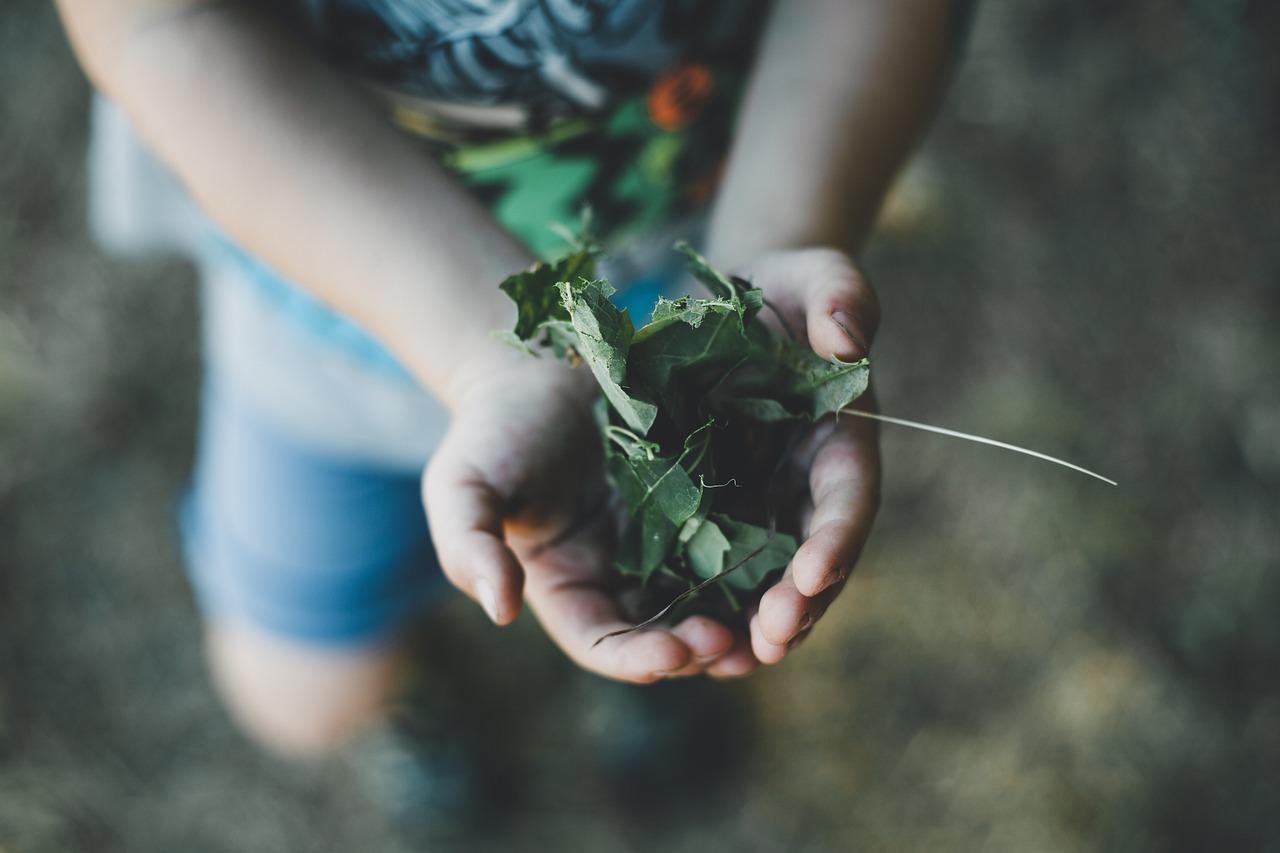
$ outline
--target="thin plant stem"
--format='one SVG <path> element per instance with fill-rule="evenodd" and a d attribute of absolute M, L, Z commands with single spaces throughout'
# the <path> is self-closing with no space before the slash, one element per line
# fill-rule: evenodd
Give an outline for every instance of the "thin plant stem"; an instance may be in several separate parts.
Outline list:
<path fill-rule="evenodd" d="M 935 426 L 851 408 L 840 409 L 841 415 L 851 415 L 911 428 L 997 447 L 1031 456 L 1063 466 L 1095 478 L 1114 486 L 1119 485 L 1116 481 L 1074 464 L 1030 449 L 983 437 Z"/>

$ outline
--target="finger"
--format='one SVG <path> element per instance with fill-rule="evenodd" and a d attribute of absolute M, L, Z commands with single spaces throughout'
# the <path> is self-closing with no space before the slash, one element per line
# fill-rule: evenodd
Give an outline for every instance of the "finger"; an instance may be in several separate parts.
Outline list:
<path fill-rule="evenodd" d="M 553 641 L 576 663 L 583 668 L 609 678 L 637 683 L 648 683 L 679 674 L 688 674 L 687 669 L 695 664 L 693 653 L 683 641 L 666 628 L 639 631 L 606 638 L 608 634 L 631 627 L 631 623 L 620 618 L 613 601 L 603 590 L 589 583 L 559 583 L 542 590 L 531 584 L 528 594 L 529 604 Z"/>
<path fill-rule="evenodd" d="M 687 643 L 667 628 L 638 631 L 598 641 L 606 635 L 633 626 L 621 613 L 614 593 L 602 585 L 600 540 L 610 536 L 609 520 L 603 517 L 592 529 L 579 536 L 526 558 L 527 577 L 526 600 L 553 641 L 579 666 L 609 678 L 638 683 L 647 683 L 679 673 L 695 662 L 695 654 Z M 704 642 L 700 632 L 692 629 L 698 643 Z"/>
<path fill-rule="evenodd" d="M 450 462 L 446 449 L 441 448 L 423 476 L 423 500 L 432 533 L 432 537 L 443 572 L 456 587 L 479 603 L 491 620 L 498 625 L 507 625 L 515 619 L 520 609 L 524 576 L 519 561 L 503 539 L 503 500 L 479 473 L 467 466 Z"/>
<path fill-rule="evenodd" d="M 785 658 L 788 650 L 785 643 L 777 644 L 766 639 L 760 627 L 760 613 L 751 620 L 749 627 L 752 653 L 759 663 L 767 665 L 776 664 Z"/>
<path fill-rule="evenodd" d="M 845 418 L 816 451 L 810 471 L 810 491 L 813 502 L 807 537 L 797 551 L 790 568 L 796 588 L 805 596 L 815 596 L 846 578 L 852 570 L 865 544 L 879 505 L 880 493 L 880 465 L 875 423 L 864 419 Z"/>
<path fill-rule="evenodd" d="M 804 290 L 804 311 L 809 342 L 815 353 L 827 360 L 834 357 L 844 361 L 855 361 L 867 356 L 880 321 L 880 308 L 876 295 L 859 270 L 846 255 L 832 250 L 812 253 L 806 274 L 812 281 Z"/>
<path fill-rule="evenodd" d="M 758 669 L 759 663 L 752 649 L 751 640 L 749 634 L 741 634 L 736 636 L 734 646 L 724 655 L 715 661 L 706 668 L 706 673 L 710 676 L 723 679 L 743 677 Z"/>
<path fill-rule="evenodd" d="M 765 593 L 760 600 L 757 616 L 752 625 L 759 633 L 759 640 L 771 647 L 791 648 L 816 625 L 843 588 L 843 582 L 836 584 L 815 597 L 804 596 L 796 588 L 792 576 L 785 576 Z"/>
<path fill-rule="evenodd" d="M 690 662 L 685 667 L 670 674 L 673 678 L 699 674 L 731 650 L 735 644 L 735 635 L 728 627 L 708 617 L 697 615 L 686 619 L 671 629 L 671 633 L 683 642 L 690 650 L 692 656 Z"/>
<path fill-rule="evenodd" d="M 784 647 L 799 633 L 811 627 L 816 618 L 813 601 L 799 592 L 795 585 L 792 574 L 788 571 L 782 578 L 765 592 L 760 599 L 758 612 L 751 623 L 753 642 L 758 638 L 769 646 Z"/>

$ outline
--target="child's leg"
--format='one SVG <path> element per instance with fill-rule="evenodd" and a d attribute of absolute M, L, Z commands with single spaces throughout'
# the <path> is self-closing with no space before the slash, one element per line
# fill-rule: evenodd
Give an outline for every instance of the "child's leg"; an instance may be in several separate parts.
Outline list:
<path fill-rule="evenodd" d="M 313 752 L 332 745 L 376 712 L 393 687 L 397 635 L 443 585 L 422 514 L 416 475 L 341 459 L 302 445 L 254 411 L 250 403 L 212 378 L 206 387 L 196 477 L 182 514 L 188 564 L 208 627 L 208 652 L 216 681 L 234 716 L 267 745 L 290 752 Z"/>
<path fill-rule="evenodd" d="M 399 662 L 390 647 L 350 648 L 320 648 L 270 633 L 244 621 L 213 621 L 206 633 L 206 656 L 215 685 L 223 702 L 241 729 L 267 749 L 286 756 L 304 758 L 326 754 L 370 722 L 378 719 L 396 690 Z"/>
<path fill-rule="evenodd" d="M 374 369 L 302 328 L 248 282 L 243 267 L 216 252 L 204 261 L 206 374 L 196 474 L 181 516 L 187 562 L 207 626 L 208 656 L 216 683 L 232 714 L 254 738 L 279 751 L 298 754 L 322 752 L 377 715 L 396 686 L 399 636 L 446 585 L 435 560 L 420 501 L 419 470 L 443 422 L 441 413 L 406 379 Z"/>

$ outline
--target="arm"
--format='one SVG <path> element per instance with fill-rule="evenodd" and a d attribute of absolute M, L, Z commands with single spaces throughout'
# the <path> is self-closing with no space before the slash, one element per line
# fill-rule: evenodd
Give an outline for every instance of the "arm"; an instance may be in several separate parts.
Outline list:
<path fill-rule="evenodd" d="M 779 0 L 768 28 L 737 126 L 736 141 L 713 215 L 708 242 L 709 257 L 716 264 L 735 267 L 766 251 L 824 245 L 855 255 L 873 224 L 885 191 L 928 124 L 941 93 L 949 65 L 949 21 L 954 0 Z"/>
<path fill-rule="evenodd" d="M 778 0 L 747 95 L 725 179 L 711 218 L 707 250 L 714 263 L 749 277 L 801 329 L 818 355 L 853 360 L 866 354 L 879 319 L 877 300 L 852 260 L 873 224 L 885 191 L 926 126 L 946 80 L 950 49 L 948 27 L 953 3 L 946 0 Z M 799 464 L 808 470 L 808 497 L 802 510 L 805 540 L 783 579 L 763 595 L 747 637 L 710 669 L 713 674 L 734 675 L 783 658 L 817 620 L 843 585 L 868 535 L 878 503 L 880 470 L 875 425 L 865 420 L 846 418 L 820 427 Z M 869 394 L 860 404 L 875 405 Z"/>
<path fill-rule="evenodd" d="M 248 4 L 202 0 L 59 0 L 60 10 L 81 59 L 97 86 L 126 110 L 152 148 L 180 176 L 199 203 L 232 237 L 335 308 L 362 323 L 403 360 L 415 377 L 452 407 L 468 383 L 471 367 L 488 371 L 515 358 L 490 339 L 491 330 L 508 326 L 512 309 L 493 284 L 532 261 L 528 252 L 489 217 L 488 213 L 369 106 L 343 79 L 257 16 Z M 462 371 L 454 371 L 460 353 L 470 354 Z"/>
<path fill-rule="evenodd" d="M 594 638 L 628 624 L 608 590 L 610 533 L 596 433 L 590 410 L 596 387 L 588 372 L 570 370 L 554 360 L 530 358 L 492 340 L 492 330 L 511 327 L 515 309 L 495 284 L 530 263 L 530 254 L 452 179 L 386 123 L 341 78 L 254 13 L 251 4 L 220 0 L 57 0 L 78 54 L 95 83 L 128 112 L 144 137 L 218 223 L 252 252 L 370 330 L 453 412 L 453 421 L 424 478 L 424 497 L 441 566 L 454 584 L 482 604 L 495 623 L 507 624 L 518 615 L 523 594 L 550 634 L 577 663 L 608 676 L 635 681 L 701 671 L 733 642 L 726 628 L 700 619 L 593 650 Z"/>

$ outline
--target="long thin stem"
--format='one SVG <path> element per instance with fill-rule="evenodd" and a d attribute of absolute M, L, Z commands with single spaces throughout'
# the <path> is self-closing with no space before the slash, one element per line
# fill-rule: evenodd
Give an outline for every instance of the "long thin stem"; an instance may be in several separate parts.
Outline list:
<path fill-rule="evenodd" d="M 756 549 L 731 566 L 712 577 L 703 581 L 678 595 L 658 612 L 647 619 L 635 625 L 608 633 L 597 639 L 592 645 L 593 649 L 605 640 L 637 631 L 656 623 L 673 610 L 676 606 L 705 589 L 719 582 L 733 572 L 764 551 L 775 534 L 775 530 L 771 529 L 765 541 Z"/>
<path fill-rule="evenodd" d="M 850 408 L 844 408 L 840 413 L 912 428 L 993 446 L 1031 456 L 1063 466 L 1095 478 L 1114 486 L 1118 485 L 1115 481 L 1084 468 L 1057 458 L 1032 450 L 992 439 L 960 432 L 944 428 Z"/>

